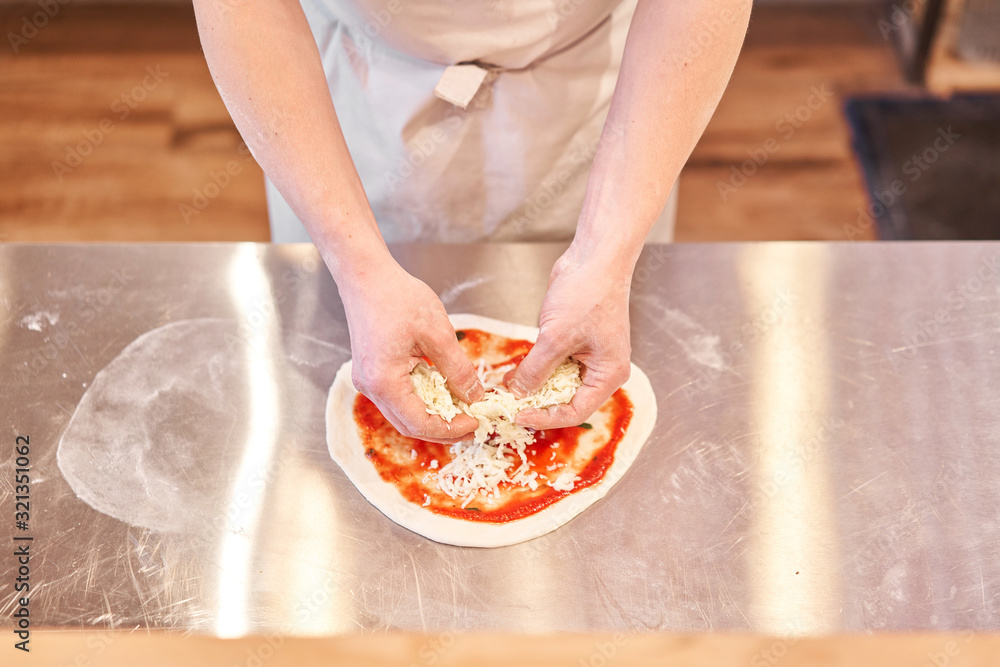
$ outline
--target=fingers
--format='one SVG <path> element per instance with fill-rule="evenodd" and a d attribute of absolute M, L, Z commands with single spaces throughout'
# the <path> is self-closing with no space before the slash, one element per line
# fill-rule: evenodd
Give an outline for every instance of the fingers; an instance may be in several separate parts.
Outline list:
<path fill-rule="evenodd" d="M 431 439 L 441 442 L 455 442 L 463 439 L 476 429 L 477 423 L 475 419 L 463 414 L 455 416 L 450 423 L 439 416 L 428 414 L 425 405 L 414 392 L 408 374 L 401 386 L 393 388 L 386 398 L 386 404 L 396 409 L 389 408 L 389 413 L 399 421 L 393 425 L 404 435 L 423 439 Z"/>
<path fill-rule="evenodd" d="M 515 424 L 539 430 L 576 426 L 587 421 L 591 416 L 614 392 L 618 387 L 613 384 L 605 384 L 601 386 L 581 386 L 570 403 L 539 409 L 527 409 L 518 413 L 515 418 Z"/>
<path fill-rule="evenodd" d="M 444 331 L 435 330 L 426 334 L 420 341 L 422 350 L 446 378 L 448 386 L 453 393 L 467 403 L 474 403 L 484 396 L 484 389 L 478 377 L 475 367 L 463 352 L 452 329 L 447 326 Z"/>
<path fill-rule="evenodd" d="M 422 403 L 417 407 L 396 403 L 397 409 L 395 413 L 386 405 L 372 399 L 385 417 L 403 436 L 445 444 L 452 444 L 469 439 L 477 426 L 476 420 L 464 414 L 460 414 L 454 417 L 450 423 L 439 416 L 428 414 Z"/>
<path fill-rule="evenodd" d="M 557 367 L 569 356 L 571 341 L 565 338 L 553 343 L 553 338 L 542 332 L 536 343 L 517 367 L 506 374 L 504 379 L 509 390 L 518 398 L 522 398 L 539 389 L 550 378 Z"/>
<path fill-rule="evenodd" d="M 355 387 L 373 401 L 383 415 L 403 436 L 447 444 L 467 440 L 478 425 L 475 419 L 463 414 L 456 415 L 450 423 L 439 416 L 428 414 L 425 405 L 415 393 L 408 372 L 391 380 L 373 383 L 366 383 L 358 379 L 354 380 Z"/>

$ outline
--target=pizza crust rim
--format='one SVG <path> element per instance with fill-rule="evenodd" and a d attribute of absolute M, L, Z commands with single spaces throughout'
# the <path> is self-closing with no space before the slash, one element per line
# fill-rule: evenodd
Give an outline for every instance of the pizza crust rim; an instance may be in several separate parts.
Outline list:
<path fill-rule="evenodd" d="M 561 527 L 599 500 L 621 479 L 632 464 L 651 433 L 656 421 L 657 407 L 652 387 L 646 374 L 634 364 L 631 365 L 631 376 L 623 386 L 633 406 L 633 414 L 628 428 L 616 449 L 614 461 L 599 483 L 571 494 L 533 515 L 505 523 L 472 522 L 437 514 L 406 500 L 395 486 L 381 479 L 376 469 L 366 457 L 354 419 L 353 408 L 357 393 L 351 379 L 352 362 L 348 361 L 339 370 L 329 392 L 326 408 L 326 433 L 329 452 L 359 492 L 384 515 L 402 527 L 439 543 L 469 547 L 489 548 L 513 545 L 542 536 Z M 454 314 L 449 316 L 455 329 L 477 329 L 514 339 L 536 340 L 539 329 L 472 314 Z"/>

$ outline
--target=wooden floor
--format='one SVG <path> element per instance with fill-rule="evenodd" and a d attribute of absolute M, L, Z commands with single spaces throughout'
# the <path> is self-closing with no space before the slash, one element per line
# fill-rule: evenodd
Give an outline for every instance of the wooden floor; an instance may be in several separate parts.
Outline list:
<path fill-rule="evenodd" d="M 23 17 L 37 13 L 38 5 L 0 5 L 0 34 L 5 35 L 0 59 L 0 241 L 264 241 L 269 239 L 261 170 L 239 150 L 241 141 L 216 91 L 200 51 L 192 10 L 184 4 L 141 6 L 64 5 L 36 34 L 24 28 Z M 841 109 L 845 94 L 905 89 L 892 50 L 877 29 L 878 16 L 861 6 L 794 8 L 769 5 L 755 9 L 746 46 L 726 96 L 682 177 L 677 234 L 678 241 L 801 239 L 842 239 L 866 201 Z M 221 175 L 232 160 L 240 172 L 227 181 Z M 8 32 L 24 37 L 11 44 Z"/>

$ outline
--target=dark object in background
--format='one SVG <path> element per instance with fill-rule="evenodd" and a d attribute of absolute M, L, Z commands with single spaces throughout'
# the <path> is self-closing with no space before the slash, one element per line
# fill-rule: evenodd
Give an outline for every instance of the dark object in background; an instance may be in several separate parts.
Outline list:
<path fill-rule="evenodd" d="M 898 54 L 904 75 L 910 83 L 920 85 L 924 83 L 930 50 L 938 30 L 938 25 L 941 18 L 944 0 L 911 0 L 910 2 L 892 3 L 885 3 L 885 16 L 877 23 L 883 38 L 891 38 Z"/>
<path fill-rule="evenodd" d="M 856 98 L 847 101 L 845 109 L 852 131 L 854 148 L 864 172 L 871 206 L 867 212 L 860 212 L 856 226 L 875 225 L 880 239 L 1000 239 L 1000 96 L 968 96 L 948 100 L 881 97 Z"/>
<path fill-rule="evenodd" d="M 958 36 L 955 45 L 955 50 L 963 59 L 971 61 L 1000 62 L 1000 3 L 995 0 L 966 0 L 964 7 Z"/>

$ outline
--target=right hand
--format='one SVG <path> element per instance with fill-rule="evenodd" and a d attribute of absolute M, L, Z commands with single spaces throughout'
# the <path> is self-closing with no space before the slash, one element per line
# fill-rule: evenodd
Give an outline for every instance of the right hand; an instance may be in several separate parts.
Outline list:
<path fill-rule="evenodd" d="M 466 440 L 477 427 L 476 420 L 464 414 L 456 415 L 449 424 L 439 416 L 428 414 L 424 403 L 415 393 L 409 374 L 425 355 L 445 377 L 452 392 L 469 404 L 482 398 L 484 391 L 473 365 L 462 351 L 443 304 L 429 287 L 394 263 L 384 271 L 379 271 L 362 285 L 353 285 L 341 290 L 349 327 L 353 362 L 352 378 L 355 388 L 374 402 L 384 416 L 402 435 L 436 442 L 451 443 Z"/>

